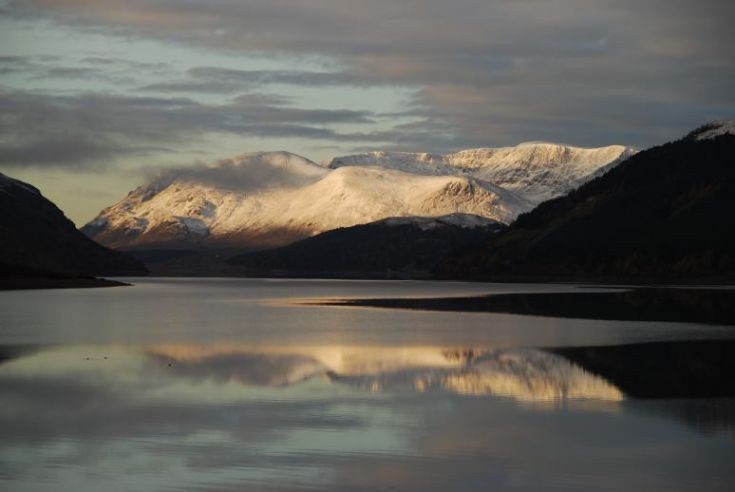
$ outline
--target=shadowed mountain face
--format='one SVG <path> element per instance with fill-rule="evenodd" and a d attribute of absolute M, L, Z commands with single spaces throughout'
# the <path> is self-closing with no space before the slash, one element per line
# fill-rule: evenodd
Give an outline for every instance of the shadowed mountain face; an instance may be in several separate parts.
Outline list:
<path fill-rule="evenodd" d="M 669 279 L 718 280 L 735 278 L 735 217 L 731 212 L 735 207 L 735 136 L 724 132 L 702 138 L 702 131 L 695 131 L 684 139 L 640 152 L 607 173 L 566 196 L 543 203 L 533 211 L 523 215 L 501 236 L 479 247 L 446 257 L 438 266 L 436 272 L 442 278 L 523 279 L 606 279 L 659 280 Z M 711 124 L 703 129 L 713 132 Z"/>
<path fill-rule="evenodd" d="M 41 278 L 50 276 L 65 277 L 84 275 L 133 275 L 146 273 L 146 269 L 140 262 L 121 253 L 110 250 L 96 243 L 79 232 L 71 221 L 51 202 L 42 196 L 39 190 L 28 184 L 0 174 L 0 275 L 6 278 Z"/>
<path fill-rule="evenodd" d="M 287 276 L 385 277 L 412 278 L 427 277 L 439 258 L 458 248 L 478 245 L 506 228 L 503 224 L 478 216 L 466 214 L 453 214 L 448 216 L 433 218 L 411 217 L 386 219 L 368 224 L 332 230 L 281 248 L 244 254 L 233 258 L 227 263 L 243 269 L 244 273 L 252 275 Z"/>

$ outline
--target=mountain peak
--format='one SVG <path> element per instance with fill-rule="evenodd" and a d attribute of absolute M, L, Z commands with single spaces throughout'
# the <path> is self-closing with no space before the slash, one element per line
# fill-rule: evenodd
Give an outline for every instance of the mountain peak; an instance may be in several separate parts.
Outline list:
<path fill-rule="evenodd" d="M 545 142 L 528 142 L 509 147 L 468 149 L 446 154 L 391 152 L 377 151 L 337 157 L 325 162 L 324 166 L 332 169 L 351 166 L 375 166 L 403 171 L 409 173 L 427 175 L 470 176 L 485 183 L 490 183 L 511 191 L 534 205 L 565 193 L 607 170 L 635 153 L 634 149 L 620 145 L 614 145 L 596 148 L 584 148 Z"/>
<path fill-rule="evenodd" d="M 191 243 L 198 245 L 270 247 L 336 228 L 370 222 L 392 216 L 440 216 L 455 213 L 473 214 L 508 223 L 540 202 L 567 192 L 609 168 L 630 154 L 624 146 L 583 149 L 544 143 L 516 147 L 471 149 L 451 154 L 416 153 L 377 151 L 334 158 L 319 165 L 303 157 L 284 151 L 247 153 L 205 164 L 170 169 L 117 204 L 105 210 L 82 230 L 102 243 L 114 247 L 143 247 Z"/>
<path fill-rule="evenodd" d="M 120 202 L 105 210 L 81 230 L 101 243 L 119 248 L 196 246 L 211 247 L 274 247 L 336 228 L 375 221 L 386 217 L 412 215 L 437 216 L 460 212 L 475 214 L 505 222 L 513 221 L 517 215 L 530 209 L 530 204 L 509 191 L 462 175 L 426 175 L 368 166 L 346 166 L 331 170 L 288 152 L 246 154 L 204 165 L 171 169 L 162 176 L 138 189 Z"/>

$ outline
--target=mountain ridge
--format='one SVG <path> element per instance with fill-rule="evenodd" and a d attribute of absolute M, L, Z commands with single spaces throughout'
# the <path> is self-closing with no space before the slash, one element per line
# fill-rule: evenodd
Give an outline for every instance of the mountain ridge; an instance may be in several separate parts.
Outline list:
<path fill-rule="evenodd" d="M 419 174 L 440 175 L 465 175 L 493 183 L 518 194 L 535 205 L 571 190 L 634 154 L 634 149 L 620 145 L 592 148 L 584 148 L 546 142 L 526 142 L 513 147 L 467 149 L 447 154 L 389 152 L 379 151 L 336 157 L 322 163 L 325 167 L 336 168 L 347 166 L 381 166 Z"/>
<path fill-rule="evenodd" d="M 370 222 L 392 216 L 438 216 L 457 212 L 477 214 L 507 223 L 532 206 L 529 202 L 494 184 L 466 176 L 431 176 L 411 174 L 395 170 L 362 166 L 328 169 L 292 154 L 287 157 L 300 163 L 298 177 L 292 171 L 258 166 L 271 157 L 272 153 L 246 154 L 236 166 L 224 160 L 206 167 L 169 172 L 136 189 L 120 202 L 103 210 L 99 216 L 82 228 L 87 235 L 110 247 L 124 248 L 181 245 L 210 246 L 235 245 L 254 248 L 275 247 L 335 228 Z M 283 154 L 276 154 L 276 160 L 283 159 Z M 259 163 L 252 166 L 253 158 Z"/>
<path fill-rule="evenodd" d="M 735 277 L 735 225 L 732 214 L 722 213 L 735 207 L 735 169 L 732 165 L 732 156 L 735 152 L 735 139 L 730 122 L 708 124 L 678 140 L 642 151 L 603 175 L 564 196 L 546 202 L 518 218 L 507 231 L 488 243 L 457 255 L 451 255 L 438 264 L 436 272 L 440 278 L 469 278 L 489 280 L 561 280 L 608 279 L 646 281 L 689 279 L 704 281 Z M 696 137 L 705 132 L 714 132 L 710 138 L 700 139 Z"/>
<path fill-rule="evenodd" d="M 622 145 L 593 149 L 536 143 L 498 149 L 471 149 L 452 154 L 372 153 L 384 159 L 377 166 L 366 162 L 359 156 L 336 158 L 321 164 L 285 151 L 248 153 L 204 165 L 169 169 L 106 209 L 81 229 L 84 233 L 106 246 L 123 249 L 239 247 L 249 249 L 277 247 L 336 228 L 368 223 L 393 216 L 439 216 L 455 213 L 473 214 L 506 223 L 512 222 L 518 215 L 531 209 L 543 198 L 556 195 L 617 163 L 630 150 Z"/>

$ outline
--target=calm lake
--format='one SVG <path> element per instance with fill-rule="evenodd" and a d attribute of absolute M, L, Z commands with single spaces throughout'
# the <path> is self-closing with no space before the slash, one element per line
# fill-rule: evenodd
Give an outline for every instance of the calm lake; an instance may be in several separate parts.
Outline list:
<path fill-rule="evenodd" d="M 488 313 L 437 312 L 361 307 L 306 305 L 302 302 L 324 299 L 473 296 L 491 293 L 590 292 L 586 287 L 560 285 L 377 281 L 133 278 L 134 287 L 0 292 L 0 490 L 210 490 L 214 491 L 325 490 L 401 490 L 422 491 L 487 490 L 735 490 L 735 399 L 634 399 L 604 377 L 585 370 L 544 348 L 734 338 L 735 328 L 705 324 L 568 319 Z"/>

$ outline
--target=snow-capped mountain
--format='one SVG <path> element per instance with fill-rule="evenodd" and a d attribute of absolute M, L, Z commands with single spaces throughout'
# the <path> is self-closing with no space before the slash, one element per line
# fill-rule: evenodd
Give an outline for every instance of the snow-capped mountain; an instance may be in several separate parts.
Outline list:
<path fill-rule="evenodd" d="M 410 173 L 395 169 L 366 166 L 347 166 L 336 169 L 321 166 L 302 157 L 285 152 L 266 152 L 243 155 L 204 166 L 169 170 L 131 193 L 118 203 L 104 210 L 82 229 L 86 234 L 105 245 L 119 248 L 196 246 L 258 248 L 279 246 L 329 230 L 399 216 L 439 216 L 457 213 L 473 214 L 507 223 L 533 206 L 530 202 L 510 191 L 484 180 L 464 175 L 431 175 Z"/>
<path fill-rule="evenodd" d="M 458 213 L 472 214 L 507 224 L 542 201 L 561 195 L 602 173 L 633 153 L 631 149 L 621 146 L 586 149 L 546 143 L 531 143 L 514 147 L 473 149 L 447 154 L 376 152 L 334 158 L 319 165 L 305 158 L 285 152 L 265 152 L 246 154 L 204 166 L 172 169 L 133 191 L 120 202 L 107 209 L 82 229 L 86 234 L 105 245 L 118 248 L 203 246 L 210 247 L 262 248 L 279 246 L 337 228 L 372 222 L 391 217 L 434 217 Z"/>
<path fill-rule="evenodd" d="M 378 166 L 418 174 L 468 176 L 492 183 L 514 192 L 534 204 L 562 195 L 604 172 L 636 152 L 632 148 L 617 145 L 598 148 L 582 148 L 546 143 L 525 143 L 514 147 L 469 149 L 450 154 L 406 153 L 392 152 L 373 152 L 337 157 L 323 163 L 325 167 L 336 169 L 348 166 Z"/>
<path fill-rule="evenodd" d="M 732 213 L 722 212 L 735 209 L 735 168 L 732 164 L 732 156 L 735 152 L 735 137 L 732 123 L 722 122 L 704 125 L 680 139 L 641 151 L 563 200 L 548 202 L 513 223 L 496 242 L 470 248 L 438 265 L 437 272 L 442 277 L 456 279 L 543 279 L 570 280 L 629 279 L 634 281 L 657 279 L 680 282 L 724 281 L 735 276 L 735 264 L 732 260 L 735 249 L 735 221 Z"/>

